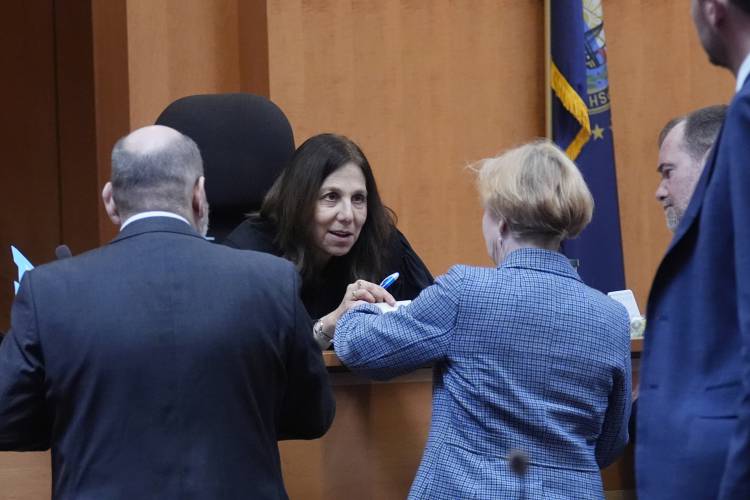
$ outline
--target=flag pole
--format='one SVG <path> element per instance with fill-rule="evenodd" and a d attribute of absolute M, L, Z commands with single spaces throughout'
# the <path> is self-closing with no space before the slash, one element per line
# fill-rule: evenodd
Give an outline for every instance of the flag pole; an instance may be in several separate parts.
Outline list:
<path fill-rule="evenodd" d="M 551 0 L 544 0 L 544 59 L 545 81 L 545 136 L 552 141 L 552 103 L 551 80 Z"/>

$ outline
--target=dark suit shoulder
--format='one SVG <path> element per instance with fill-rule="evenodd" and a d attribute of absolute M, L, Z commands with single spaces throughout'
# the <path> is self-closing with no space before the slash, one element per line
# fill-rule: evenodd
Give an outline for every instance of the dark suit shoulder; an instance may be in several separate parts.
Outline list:
<path fill-rule="evenodd" d="M 81 253 L 69 258 L 55 260 L 38 265 L 31 272 L 35 280 L 54 279 L 62 275 L 69 273 L 77 273 L 94 265 L 101 259 L 106 257 L 106 246 L 100 247 Z"/>

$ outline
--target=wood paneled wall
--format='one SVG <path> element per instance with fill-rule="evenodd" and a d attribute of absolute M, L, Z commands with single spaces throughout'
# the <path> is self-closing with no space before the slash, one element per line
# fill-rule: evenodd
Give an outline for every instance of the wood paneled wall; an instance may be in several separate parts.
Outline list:
<path fill-rule="evenodd" d="M 55 20 L 52 4 L 38 2 L 25 5 L 16 2 L 6 5 L 0 21 L 0 39 L 3 49 L 0 53 L 0 65 L 3 69 L 3 76 L 0 80 L 0 89 L 5 97 L 0 123 L 0 135 L 2 139 L 3 161 L 0 170 L 0 185 L 3 191 L 0 200 L 0 332 L 9 328 L 9 311 L 13 296 L 13 281 L 17 279 L 17 270 L 11 259 L 10 244 L 17 246 L 33 261 L 49 260 L 60 237 L 60 200 L 57 162 L 58 158 L 57 116 L 55 78 Z"/>
<path fill-rule="evenodd" d="M 333 131 L 350 136 L 361 145 L 374 168 L 384 200 L 398 213 L 400 227 L 436 275 L 454 263 L 488 265 L 479 223 L 481 211 L 467 164 L 544 134 L 543 35 L 542 0 L 482 0 L 457 2 L 448 0 L 289 0 L 282 1 L 194 0 L 128 0 L 130 119 L 132 129 L 150 123 L 173 100 L 192 93 L 248 91 L 266 94 L 288 114 L 298 143 L 316 132 Z M 666 120 L 704 105 L 729 101 L 733 87 L 731 74 L 708 63 L 694 32 L 688 6 L 677 0 L 658 2 L 605 0 L 604 5 L 626 280 L 643 309 L 654 273 L 670 237 L 653 194 L 658 180 L 655 170 L 657 155 L 656 136 Z"/>
<path fill-rule="evenodd" d="M 361 144 L 375 170 L 383 197 L 398 213 L 402 229 L 436 275 L 453 263 L 489 264 L 481 237 L 479 206 L 467 164 L 544 133 L 544 113 L 542 0 L 93 0 L 86 2 L 47 1 L 14 3 L 4 11 L 0 40 L 5 50 L 0 61 L 8 77 L 0 80 L 6 99 L 2 123 L 6 159 L 0 177 L 4 189 L 0 214 L 0 329 L 7 328 L 14 270 L 6 246 L 19 243 L 37 264 L 51 259 L 55 244 L 70 243 L 76 253 L 109 239 L 113 232 L 98 204 L 98 193 L 108 174 L 108 154 L 115 139 L 126 131 L 151 123 L 172 100 L 194 93 L 250 91 L 270 96 L 289 115 L 298 143 L 315 132 L 334 131 L 348 135 Z M 621 219 L 627 280 L 643 309 L 653 274 L 670 237 L 653 193 L 656 188 L 656 136 L 667 119 L 705 105 L 729 101 L 734 81 L 727 71 L 711 67 L 699 46 L 685 0 L 604 0 Z M 0 498 L 34 499 L 48 497 L 48 455 L 0 454 Z"/>
<path fill-rule="evenodd" d="M 250 92 L 268 96 L 268 35 L 266 29 L 266 0 L 128 0 L 127 12 L 130 98 L 130 124 L 132 129 L 153 123 L 164 108 L 178 98 L 199 93 Z"/>
<path fill-rule="evenodd" d="M 109 174 L 109 156 L 115 140 L 129 130 L 125 12 L 125 0 L 89 3 L 42 0 L 9 5 L 2 18 L 3 53 L 2 67 L 8 71 L 0 83 L 5 99 L 0 132 L 5 155 L 0 177 L 3 193 L 0 204 L 0 330 L 8 329 L 13 280 L 18 273 L 10 258 L 9 244 L 17 245 L 36 266 L 53 259 L 55 246 L 65 242 L 75 254 L 90 249 L 111 238 L 116 229 L 109 223 L 99 200 L 100 189 Z"/>
<path fill-rule="evenodd" d="M 4 126 L 9 147 L 16 148 L 4 169 L 3 238 L 24 245 L 37 263 L 49 259 L 55 243 L 68 242 L 78 252 L 108 239 L 113 231 L 97 206 L 99 189 L 107 177 L 109 148 L 120 133 L 150 123 L 173 100 L 192 93 L 250 91 L 267 92 L 289 115 L 298 141 L 320 131 L 331 130 L 349 135 L 361 144 L 375 169 L 385 201 L 398 212 L 401 227 L 435 273 L 442 273 L 453 263 L 487 264 L 478 223 L 480 210 L 467 164 L 543 133 L 541 1 L 498 2 L 490 0 L 465 3 L 437 0 L 433 2 L 288 0 L 284 2 L 221 0 L 161 1 L 125 0 L 121 2 L 95 3 L 90 15 L 97 20 L 95 50 L 73 32 L 55 48 L 52 12 L 42 15 L 26 7 L 5 19 L 35 20 L 26 33 L 42 30 L 34 43 L 15 49 L 26 57 L 13 58 L 7 65 L 28 78 L 4 80 L 8 95 L 34 94 L 33 101 L 10 98 Z M 730 73 L 709 65 L 693 31 L 687 7 L 677 1 L 605 1 L 605 10 L 616 155 L 627 282 L 644 306 L 653 274 L 670 237 L 654 197 L 657 132 L 669 118 L 708 104 L 729 101 L 733 87 Z M 41 92 L 37 86 L 54 84 L 56 68 L 63 76 L 59 88 Z M 1 277 L 9 284 L 15 271 L 4 258 Z M 89 62 L 70 57 L 70 52 L 88 48 Z M 7 327 L 8 290 L 3 290 L 3 327 Z M 23 185 L 36 187 L 23 195 Z"/>
<path fill-rule="evenodd" d="M 360 144 L 374 169 L 383 198 L 398 213 L 401 228 L 434 273 L 444 273 L 452 263 L 489 264 L 480 228 L 481 210 L 474 186 L 474 176 L 465 165 L 544 133 L 543 71 L 544 52 L 542 3 L 537 1 L 502 2 L 485 0 L 468 3 L 445 0 L 400 2 L 291 0 L 270 3 L 268 11 L 271 97 L 288 114 L 298 140 L 326 130 L 346 134 Z"/>
<path fill-rule="evenodd" d="M 239 67 L 237 63 L 239 50 L 239 41 L 237 24 L 238 8 L 236 0 L 167 0 L 162 1 L 140 0 L 129 0 L 127 19 L 128 25 L 130 101 L 130 114 L 131 128 L 136 128 L 153 123 L 160 112 L 175 98 L 196 93 L 220 92 L 226 89 L 238 90 L 239 84 Z"/>

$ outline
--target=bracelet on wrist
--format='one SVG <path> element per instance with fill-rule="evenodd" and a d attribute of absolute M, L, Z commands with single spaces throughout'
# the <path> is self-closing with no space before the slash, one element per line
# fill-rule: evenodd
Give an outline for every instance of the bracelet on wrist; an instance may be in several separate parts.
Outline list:
<path fill-rule="evenodd" d="M 326 333 L 324 327 L 323 319 L 321 318 L 314 324 L 313 329 L 313 333 L 315 337 L 322 337 L 329 341 L 333 341 L 333 336 Z"/>

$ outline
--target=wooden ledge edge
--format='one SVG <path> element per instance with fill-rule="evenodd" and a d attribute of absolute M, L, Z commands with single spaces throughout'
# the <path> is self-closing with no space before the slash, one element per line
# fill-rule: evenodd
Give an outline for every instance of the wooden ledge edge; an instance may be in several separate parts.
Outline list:
<path fill-rule="evenodd" d="M 322 352 L 324 361 L 326 367 L 330 368 L 343 367 L 345 366 L 336 355 L 334 351 L 331 350 Z M 639 339 L 631 339 L 631 353 L 636 354 L 640 354 L 643 349 L 643 339 L 641 338 Z"/>

